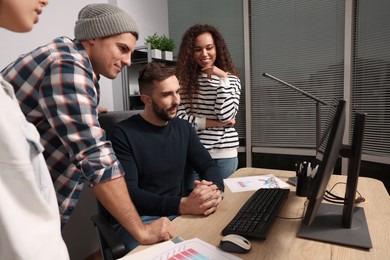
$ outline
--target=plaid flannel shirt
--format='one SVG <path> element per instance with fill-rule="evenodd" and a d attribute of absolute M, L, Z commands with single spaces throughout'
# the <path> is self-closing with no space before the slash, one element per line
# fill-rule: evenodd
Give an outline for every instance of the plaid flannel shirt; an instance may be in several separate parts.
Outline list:
<path fill-rule="evenodd" d="M 14 86 L 15 93 L 23 112 L 28 120 L 36 126 L 41 136 L 41 141 L 45 149 L 44 154 L 55 188 L 61 216 L 62 226 L 67 222 L 78 200 L 84 183 L 91 185 L 122 176 L 124 173 L 114 153 L 110 142 L 106 140 L 105 132 L 101 129 L 98 121 L 97 108 L 99 101 L 99 77 L 94 73 L 88 56 L 80 42 L 64 37 L 60 37 L 55 39 L 50 43 L 20 57 L 1 72 L 4 78 Z"/>

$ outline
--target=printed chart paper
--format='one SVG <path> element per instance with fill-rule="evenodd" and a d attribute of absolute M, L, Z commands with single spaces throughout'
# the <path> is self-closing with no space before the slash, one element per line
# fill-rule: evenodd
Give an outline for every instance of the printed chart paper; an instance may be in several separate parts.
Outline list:
<path fill-rule="evenodd" d="M 193 238 L 195 239 L 186 240 L 182 242 L 175 244 L 171 241 L 167 241 L 148 248 L 139 252 L 132 254 L 127 255 L 120 259 L 125 260 L 139 259 L 158 260 L 215 260 L 238 260 L 242 259 L 237 257 L 232 254 L 225 252 L 218 248 L 204 241 L 197 238 Z"/>
<path fill-rule="evenodd" d="M 224 184 L 229 187 L 229 189 L 233 192 L 239 192 L 255 190 L 262 188 L 287 188 L 291 187 L 285 182 L 276 177 L 272 174 L 266 174 L 268 175 L 263 175 L 244 177 L 230 178 L 224 179 Z"/>

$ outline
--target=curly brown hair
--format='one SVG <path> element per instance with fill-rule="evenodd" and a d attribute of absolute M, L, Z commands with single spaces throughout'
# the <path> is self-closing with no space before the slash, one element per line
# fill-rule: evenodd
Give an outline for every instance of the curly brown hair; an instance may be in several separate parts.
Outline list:
<path fill-rule="evenodd" d="M 219 68 L 238 77 L 237 71 L 233 63 L 224 39 L 219 31 L 214 26 L 207 24 L 196 24 L 187 29 L 182 38 L 177 60 L 177 67 L 176 74 L 181 86 L 181 96 L 189 101 L 192 109 L 193 101 L 197 97 L 198 82 L 198 78 L 201 68 L 196 62 L 193 56 L 194 53 L 195 41 L 199 35 L 207 32 L 211 34 L 215 45 L 217 56 L 214 64 Z"/>

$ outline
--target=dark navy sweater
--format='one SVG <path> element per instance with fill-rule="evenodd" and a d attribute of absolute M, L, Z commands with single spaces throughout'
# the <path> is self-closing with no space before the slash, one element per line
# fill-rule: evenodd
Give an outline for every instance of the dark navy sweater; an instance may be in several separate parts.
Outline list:
<path fill-rule="evenodd" d="M 180 200 L 183 195 L 182 185 L 184 176 L 190 172 L 186 166 L 190 166 L 200 174 L 200 178 L 206 180 L 211 181 L 215 184 L 223 191 L 223 181 L 216 164 L 199 140 L 198 136 L 192 126 L 185 120 L 176 118 L 168 122 L 167 126 L 156 126 L 145 121 L 139 114 L 121 122 L 115 126 L 111 132 L 110 138 L 115 152 L 125 171 L 125 179 L 132 200 L 140 215 L 157 216 L 179 215 L 179 206 Z"/>

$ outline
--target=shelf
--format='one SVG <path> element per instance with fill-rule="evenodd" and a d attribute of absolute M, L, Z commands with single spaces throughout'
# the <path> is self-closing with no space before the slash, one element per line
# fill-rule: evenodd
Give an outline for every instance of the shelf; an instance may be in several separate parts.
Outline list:
<path fill-rule="evenodd" d="M 132 55 L 132 62 L 133 64 L 140 63 L 147 63 L 148 61 L 148 56 L 147 52 L 143 51 L 135 50 L 133 54 Z"/>
<path fill-rule="evenodd" d="M 146 64 L 148 61 L 148 57 L 147 52 L 135 50 L 133 54 L 132 55 L 132 64 Z M 177 62 L 176 61 L 166 60 L 162 59 L 152 58 L 153 61 L 164 63 L 168 65 L 169 66 L 175 66 Z"/>
<path fill-rule="evenodd" d="M 132 55 L 132 64 L 145 64 L 149 61 L 148 56 L 148 52 L 150 56 L 150 53 L 149 46 L 147 45 L 143 45 L 145 46 L 140 46 L 136 47 L 136 48 Z M 169 66 L 174 66 L 176 65 L 176 61 L 166 60 L 164 59 L 150 58 L 150 60 L 167 64 Z"/>

